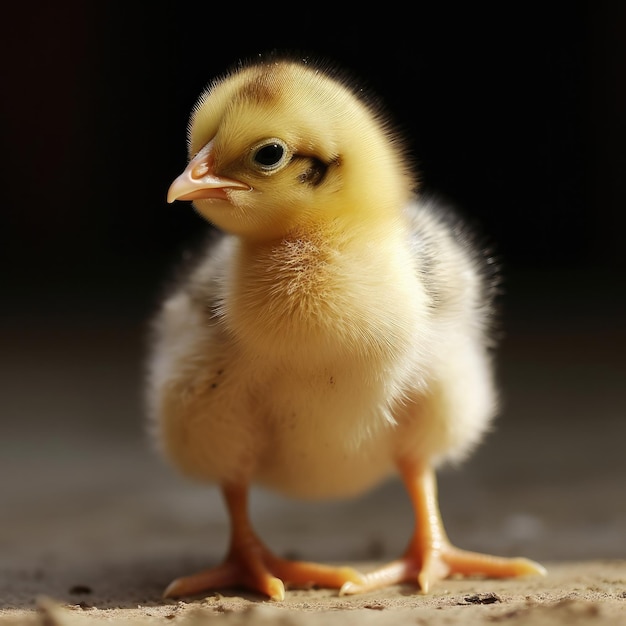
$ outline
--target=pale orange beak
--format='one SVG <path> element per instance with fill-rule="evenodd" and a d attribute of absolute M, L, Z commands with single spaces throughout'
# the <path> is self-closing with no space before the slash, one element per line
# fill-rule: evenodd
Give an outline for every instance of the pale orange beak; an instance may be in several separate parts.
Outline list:
<path fill-rule="evenodd" d="M 214 164 L 213 149 L 213 141 L 209 141 L 196 155 L 189 163 L 183 172 L 174 180 L 169 188 L 167 198 L 168 204 L 178 200 L 217 199 L 228 199 L 224 189 L 241 189 L 250 190 L 251 188 L 248 184 L 232 179 L 216 176 L 213 171 Z"/>

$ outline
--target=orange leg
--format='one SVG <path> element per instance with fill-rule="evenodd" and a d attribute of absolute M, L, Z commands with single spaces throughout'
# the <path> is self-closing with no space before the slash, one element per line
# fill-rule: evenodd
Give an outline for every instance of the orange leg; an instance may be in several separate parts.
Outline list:
<path fill-rule="evenodd" d="M 247 489 L 243 487 L 229 487 L 222 488 L 231 522 L 231 534 L 229 551 L 224 561 L 216 567 L 174 580 L 165 590 L 164 597 L 177 597 L 188 596 L 211 590 L 227 588 L 244 588 L 264 594 L 275 600 L 283 600 L 285 595 L 285 582 L 294 586 L 318 585 L 322 587 L 339 588 L 348 583 L 360 585 L 365 581 L 363 576 L 349 567 L 338 568 L 307 562 L 291 561 L 274 556 L 255 534 L 250 524 L 247 507 Z"/>
<path fill-rule="evenodd" d="M 476 575 L 499 578 L 536 574 L 545 575 L 545 569 L 539 564 L 524 558 L 504 558 L 462 550 L 452 545 L 448 539 L 439 512 L 435 474 L 430 467 L 406 462 L 400 464 L 400 470 L 415 511 L 416 527 L 408 547 L 401 558 L 365 575 L 366 581 L 363 585 L 349 581 L 341 589 L 340 594 L 353 594 L 382 588 L 394 584 L 409 582 L 417 582 L 422 593 L 427 593 L 434 583 L 453 574 Z"/>

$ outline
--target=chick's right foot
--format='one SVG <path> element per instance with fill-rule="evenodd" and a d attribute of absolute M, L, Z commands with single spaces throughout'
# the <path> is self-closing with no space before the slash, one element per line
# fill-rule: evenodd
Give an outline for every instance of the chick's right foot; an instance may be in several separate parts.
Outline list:
<path fill-rule="evenodd" d="M 235 546 L 221 565 L 192 575 L 176 579 L 165 590 L 164 597 L 174 598 L 194 595 L 213 590 L 231 588 L 242 588 L 263 594 L 276 601 L 282 601 L 285 596 L 285 584 L 296 587 L 304 587 L 315 586 L 339 589 L 347 583 L 358 585 L 365 584 L 365 577 L 350 567 L 334 567 L 308 562 L 292 561 L 275 556 L 255 538 L 251 538 L 246 546 Z"/>

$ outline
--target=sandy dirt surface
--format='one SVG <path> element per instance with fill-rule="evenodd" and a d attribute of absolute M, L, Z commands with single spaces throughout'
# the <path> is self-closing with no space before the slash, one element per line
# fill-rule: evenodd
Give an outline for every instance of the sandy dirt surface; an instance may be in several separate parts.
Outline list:
<path fill-rule="evenodd" d="M 397 586 L 381 592 L 349 597 L 338 597 L 335 592 L 323 590 L 289 590 L 283 603 L 269 602 L 248 594 L 216 593 L 191 601 L 167 601 L 149 600 L 150 589 L 134 589 L 121 584 L 117 590 L 109 583 L 109 596 L 104 597 L 87 585 L 70 588 L 71 599 L 66 604 L 41 596 L 35 610 L 5 610 L 0 613 L 0 623 L 9 625 L 22 623 L 37 626 L 107 623 L 126 624 L 175 623 L 188 625 L 205 624 L 258 625 L 361 624 L 486 624 L 541 625 L 626 624 L 626 561 L 594 561 L 568 564 L 549 564 L 549 575 L 544 579 L 506 580 L 447 580 L 427 596 L 419 594 L 410 586 Z M 141 578 L 150 576 L 147 572 L 134 571 Z M 115 607 L 115 601 L 127 605 Z"/>

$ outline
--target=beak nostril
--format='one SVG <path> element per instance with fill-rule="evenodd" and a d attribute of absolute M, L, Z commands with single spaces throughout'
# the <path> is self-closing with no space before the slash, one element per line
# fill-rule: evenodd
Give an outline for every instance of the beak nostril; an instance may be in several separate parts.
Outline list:
<path fill-rule="evenodd" d="M 200 179 L 206 175 L 209 171 L 208 163 L 204 162 L 200 162 L 192 169 L 191 173 L 191 177 L 195 179 Z"/>

